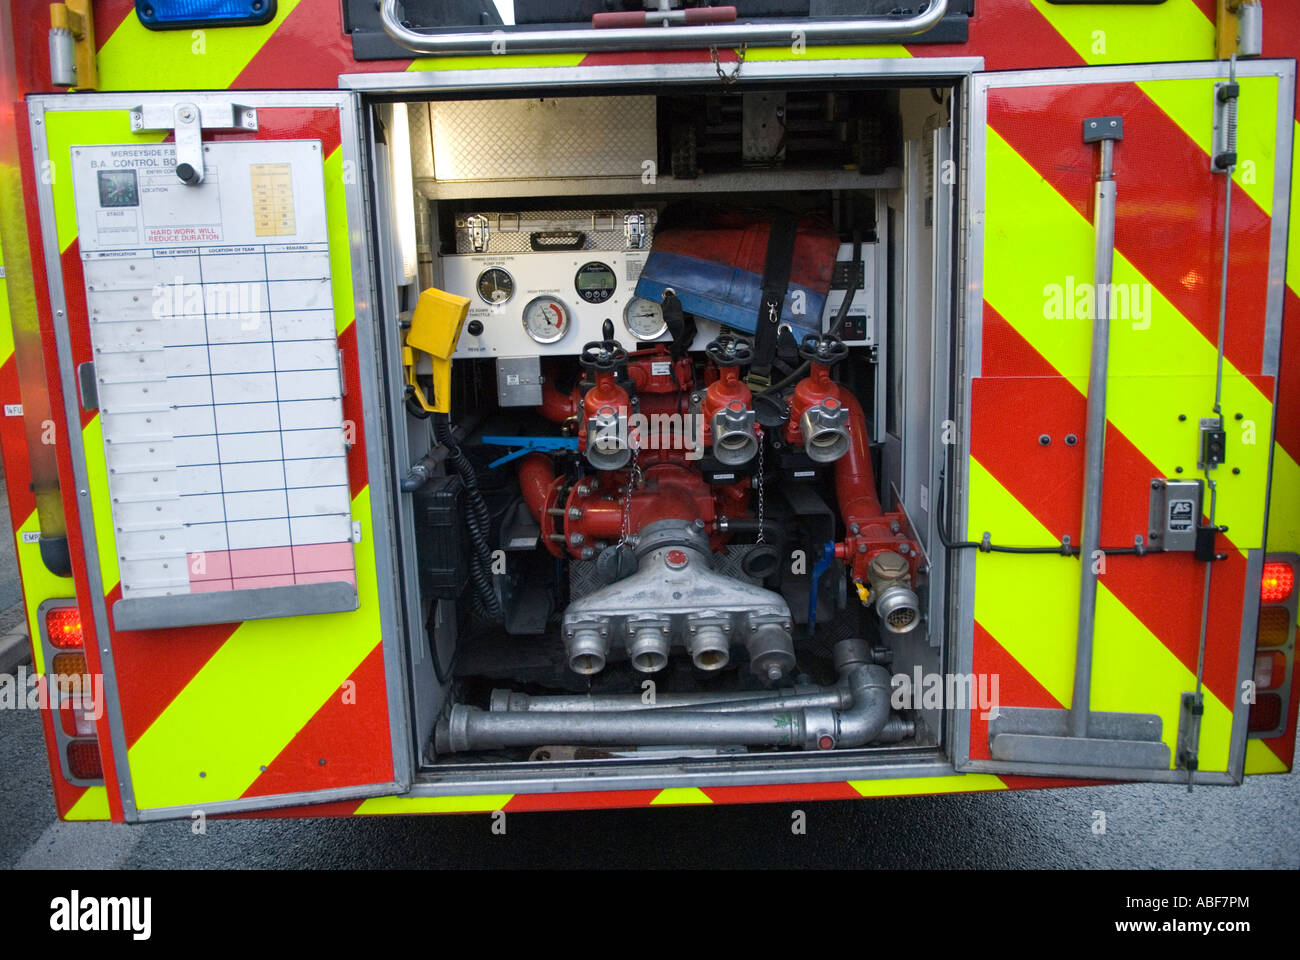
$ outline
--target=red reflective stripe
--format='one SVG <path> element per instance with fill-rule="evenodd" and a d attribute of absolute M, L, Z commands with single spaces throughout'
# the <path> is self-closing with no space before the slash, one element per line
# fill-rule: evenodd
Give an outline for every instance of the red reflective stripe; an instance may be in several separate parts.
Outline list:
<path fill-rule="evenodd" d="M 1223 179 L 1210 172 L 1205 152 L 1133 83 L 1087 84 L 990 90 L 988 98 L 989 124 L 1083 216 L 1091 220 L 1095 185 L 1096 147 L 1082 142 L 1080 117 L 1124 114 L 1124 140 L 1115 152 L 1117 195 L 1116 248 L 1213 344 L 1217 337 L 1222 242 Z M 1233 186 L 1232 270 L 1226 345 L 1226 356 L 1244 375 L 1261 371 L 1272 221 L 1238 185 Z M 1043 278 L 1062 284 L 1066 278 Z"/>
<path fill-rule="evenodd" d="M 1067 534 L 1079 543 L 1083 486 L 1083 428 L 1086 421 L 1086 399 L 1067 379 L 1042 373 L 1052 367 L 1041 358 L 1026 365 L 1032 376 L 975 379 L 972 386 L 972 455 L 1058 539 Z M 1109 555 L 1102 583 L 1191 671 L 1196 671 L 1204 568 L 1188 552 L 1141 556 Z M 1163 474 L 1112 424 L 1108 424 L 1106 443 L 1106 474 L 1101 543 L 1106 547 L 1131 547 L 1137 534 L 1147 535 L 1149 483 Z M 1240 604 L 1245 591 L 1245 561 L 1226 536 L 1220 540 L 1229 558 L 1214 565 L 1209 637 L 1230 639 L 1241 635 Z M 1238 643 L 1222 641 L 1207 644 L 1205 685 L 1226 704 L 1233 701 Z M 1025 356 L 1033 347 L 1014 344 L 1019 335 L 990 309 L 986 309 L 985 327 L 1005 327 L 993 335 L 1007 355 Z M 1073 447 L 1066 447 L 1064 437 L 1072 431 L 1081 441 Z M 1045 434 L 1052 438 L 1049 446 L 1040 446 L 1038 438 Z"/>
<path fill-rule="evenodd" d="M 26 437 L 24 418 L 20 416 L 0 416 L 0 447 L 3 451 L 7 480 L 6 486 L 12 526 L 16 529 L 23 524 L 35 509 L 35 497 L 31 487 L 31 476 Z M 18 377 L 16 358 L 12 354 L 0 367 L 0 404 L 19 404 L 23 402 Z"/>
<path fill-rule="evenodd" d="M 337 88 L 339 74 L 361 72 L 389 72 L 405 70 L 411 63 L 410 59 L 359 62 L 353 59 L 351 40 L 342 30 L 341 4 L 304 0 L 288 15 L 231 84 L 231 89 L 272 89 Z"/>
<path fill-rule="evenodd" d="M 1022 665 L 1007 651 L 983 625 L 976 621 L 972 666 L 976 679 L 975 690 L 980 691 L 979 677 L 990 677 L 985 688 L 992 694 L 992 677 L 997 677 L 997 702 L 1001 706 L 1044 708 L 1060 708 L 1064 706 Z M 972 706 L 970 714 L 970 758 L 989 760 L 989 718 L 981 715 L 986 712 L 977 705 Z"/>
<path fill-rule="evenodd" d="M 859 800 L 863 797 L 852 785 L 845 781 L 832 782 L 742 786 L 712 786 L 703 788 L 703 792 L 715 803 L 781 803 L 832 800 Z"/>
<path fill-rule="evenodd" d="M 1294 59 L 1300 52 L 1297 48 L 1300 43 L 1300 4 L 1293 0 L 1281 2 L 1265 3 L 1263 20 L 1264 30 L 1263 56 L 1269 58 Z M 1297 121 L 1300 121 L 1300 96 L 1295 103 Z M 1286 755 L 1286 763 L 1290 764 L 1290 754 Z M 1293 183 L 1293 190 L 1300 186 Z"/>
<path fill-rule="evenodd" d="M 135 16 L 135 0 L 96 0 L 93 9 L 95 36 L 97 48 L 101 49 L 112 35 L 129 16 Z"/>
<path fill-rule="evenodd" d="M 143 734 L 190 682 L 232 634 L 238 624 L 218 624 L 185 628 L 183 637 L 178 638 L 174 630 L 134 631 L 114 634 L 114 658 L 119 700 L 127 746 L 132 747 Z M 122 594 L 119 583 L 108 595 L 106 602 L 109 611 Z"/>
<path fill-rule="evenodd" d="M 1043 16 L 1025 0 L 1018 2 L 992 2 L 981 0 L 976 6 L 975 16 L 970 22 L 969 42 L 963 45 L 918 43 L 906 45 L 909 52 L 913 57 L 932 57 L 979 56 L 985 59 L 985 69 L 990 71 L 1084 65 L 1083 59 Z"/>
<path fill-rule="evenodd" d="M 660 51 L 631 51 L 587 54 L 581 62 L 580 67 L 605 66 L 711 62 L 711 53 L 707 50 L 662 50 Z M 738 59 L 736 49 L 726 48 L 718 50 L 718 60 L 723 63 L 735 63 Z"/>
<path fill-rule="evenodd" d="M 508 812 L 555 811 L 593 809 L 635 808 L 648 807 L 661 790 L 657 789 L 643 790 L 532 794 L 517 794 L 507 801 L 503 809 Z"/>
<path fill-rule="evenodd" d="M 1284 299 L 1284 311 L 1279 370 L 1277 382 L 1277 394 L 1274 410 L 1276 425 L 1276 442 L 1296 460 L 1300 460 L 1300 297 L 1288 287 Z M 1300 491 L 1290 491 L 1291 496 L 1300 496 Z M 1292 256 L 1300 256 L 1300 250 L 1290 252 Z M 1300 184 L 1295 184 L 1292 189 L 1300 189 Z"/>
<path fill-rule="evenodd" d="M 354 321 L 339 336 L 339 347 L 342 353 L 343 375 L 346 392 L 342 402 L 345 430 L 350 424 L 353 431 L 352 444 L 346 455 L 351 497 L 355 498 L 367 487 L 368 483 L 365 437 L 365 418 L 359 373 L 359 357 L 356 344 L 356 325 Z"/>
<path fill-rule="evenodd" d="M 338 109 L 332 108 L 279 107 L 258 107 L 258 131 L 232 130 L 213 130 L 210 135 L 205 132 L 205 138 L 214 142 L 235 141 L 301 139 L 319 139 L 322 144 L 322 160 L 329 157 L 340 146 L 341 138 Z"/>
<path fill-rule="evenodd" d="M 382 643 L 378 643 L 348 679 L 354 686 L 343 685 L 331 694 L 319 709 L 244 793 L 242 797 L 265 796 L 389 782 L 394 778 L 393 758 L 389 749 L 388 709 Z M 279 683 L 292 684 L 294 677 L 265 678 L 269 690 Z M 384 748 L 376 751 L 376 743 Z"/>

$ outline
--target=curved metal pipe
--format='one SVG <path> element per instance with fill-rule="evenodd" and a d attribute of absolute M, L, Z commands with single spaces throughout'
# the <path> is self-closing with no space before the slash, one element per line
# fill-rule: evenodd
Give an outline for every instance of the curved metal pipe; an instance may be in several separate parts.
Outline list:
<path fill-rule="evenodd" d="M 541 30 L 435 34 L 417 32 L 402 24 L 397 15 L 398 0 L 382 0 L 381 21 L 386 34 L 398 44 L 417 53 L 436 55 L 461 54 L 571 52 L 599 52 L 646 49 L 680 49 L 716 47 L 789 45 L 797 34 L 808 44 L 848 44 L 901 39 L 921 34 L 936 25 L 947 12 L 948 0 L 932 0 L 924 13 L 903 19 L 869 18 L 840 21 L 808 22 L 786 20 L 767 23 L 734 23 L 673 27 L 555 30 Z"/>
<path fill-rule="evenodd" d="M 811 707 L 797 710 L 773 709 L 726 713 L 700 711 L 538 712 L 517 711 L 491 712 L 461 704 L 453 705 L 449 717 L 437 723 L 434 745 L 440 753 L 557 743 L 579 746 L 728 745 L 789 747 L 799 749 L 826 749 L 863 746 L 885 734 L 905 737 L 909 726 L 895 723 L 889 731 L 891 686 L 889 673 L 881 666 L 856 663 L 848 666 L 846 678 L 852 699 L 848 708 Z"/>

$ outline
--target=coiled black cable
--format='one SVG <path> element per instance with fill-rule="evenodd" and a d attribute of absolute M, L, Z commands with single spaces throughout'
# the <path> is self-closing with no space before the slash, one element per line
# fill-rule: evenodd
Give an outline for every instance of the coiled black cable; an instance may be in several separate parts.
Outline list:
<path fill-rule="evenodd" d="M 479 488 L 474 466 L 456 443 L 447 414 L 436 414 L 433 418 L 435 439 L 447 449 L 448 461 L 461 479 L 465 492 L 466 509 L 465 521 L 471 538 L 470 577 L 473 586 L 472 600 L 476 614 L 486 621 L 499 622 L 503 619 L 503 613 L 491 572 L 492 558 L 489 538 L 491 523 L 489 511 Z"/>

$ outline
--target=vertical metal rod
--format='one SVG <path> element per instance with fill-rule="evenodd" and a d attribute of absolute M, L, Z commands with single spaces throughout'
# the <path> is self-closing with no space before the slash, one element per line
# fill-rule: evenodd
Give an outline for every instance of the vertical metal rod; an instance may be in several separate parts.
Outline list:
<path fill-rule="evenodd" d="M 1114 140 L 1100 140 L 1100 170 L 1096 187 L 1094 301 L 1095 305 L 1087 402 L 1087 417 L 1085 439 L 1085 483 L 1081 553 L 1081 580 L 1075 668 L 1069 727 L 1072 737 L 1086 737 L 1088 732 L 1097 586 L 1094 555 L 1099 550 L 1103 493 L 1104 449 L 1106 426 L 1106 396 L 1108 367 L 1111 287 L 1115 238 L 1116 192 L 1113 169 Z"/>

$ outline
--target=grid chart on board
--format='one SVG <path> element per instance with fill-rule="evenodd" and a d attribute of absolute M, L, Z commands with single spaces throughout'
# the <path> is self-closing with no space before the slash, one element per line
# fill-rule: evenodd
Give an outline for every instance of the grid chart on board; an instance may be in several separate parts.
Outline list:
<path fill-rule="evenodd" d="M 245 197 L 253 230 L 216 226 L 152 227 L 147 208 L 123 230 L 115 208 L 99 240 L 82 250 L 97 396 L 123 599 L 356 581 L 340 355 L 334 316 L 328 241 L 308 241 L 130 245 L 131 238 L 180 235 L 220 239 L 290 240 L 300 233 L 290 173 L 265 163 L 247 165 L 252 179 L 231 185 L 230 166 L 210 169 L 206 201 L 214 211 L 228 207 L 235 191 Z M 120 233 L 128 243 L 103 241 Z"/>

